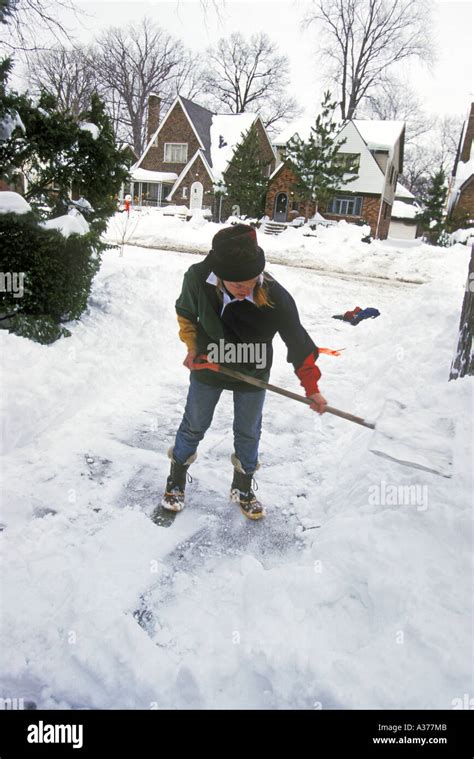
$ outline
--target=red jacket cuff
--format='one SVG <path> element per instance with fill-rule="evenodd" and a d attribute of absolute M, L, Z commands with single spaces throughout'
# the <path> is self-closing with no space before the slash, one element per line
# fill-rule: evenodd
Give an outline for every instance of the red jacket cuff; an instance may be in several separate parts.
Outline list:
<path fill-rule="evenodd" d="M 321 373 L 319 369 L 315 364 L 314 354 L 312 352 L 299 367 L 295 371 L 305 391 L 307 397 L 319 392 L 318 381 L 321 377 Z"/>

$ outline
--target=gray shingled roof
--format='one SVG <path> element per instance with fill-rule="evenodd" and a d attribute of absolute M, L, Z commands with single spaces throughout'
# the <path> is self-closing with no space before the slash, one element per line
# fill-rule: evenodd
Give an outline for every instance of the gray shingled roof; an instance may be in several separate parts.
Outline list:
<path fill-rule="evenodd" d="M 180 98 L 194 127 L 200 138 L 204 146 L 204 151 L 205 157 L 211 167 L 212 167 L 211 151 L 211 139 L 210 135 L 213 113 L 207 109 L 181 96 Z"/>

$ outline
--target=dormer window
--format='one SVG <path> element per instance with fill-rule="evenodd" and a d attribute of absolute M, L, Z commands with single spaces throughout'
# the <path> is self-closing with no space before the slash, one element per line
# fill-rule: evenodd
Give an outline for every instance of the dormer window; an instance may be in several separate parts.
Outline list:
<path fill-rule="evenodd" d="M 164 148 L 164 162 L 171 163 L 187 163 L 188 145 L 187 143 L 165 143 Z"/>

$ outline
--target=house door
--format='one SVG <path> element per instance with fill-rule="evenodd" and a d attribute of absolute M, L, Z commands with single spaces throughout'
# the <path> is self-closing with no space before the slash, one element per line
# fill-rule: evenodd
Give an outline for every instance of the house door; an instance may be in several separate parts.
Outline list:
<path fill-rule="evenodd" d="M 203 187 L 202 183 L 198 181 L 191 184 L 190 201 L 190 209 L 202 209 Z"/>
<path fill-rule="evenodd" d="M 287 218 L 288 196 L 285 192 L 281 192 L 276 195 L 275 205 L 274 220 L 278 222 L 286 222 Z"/>

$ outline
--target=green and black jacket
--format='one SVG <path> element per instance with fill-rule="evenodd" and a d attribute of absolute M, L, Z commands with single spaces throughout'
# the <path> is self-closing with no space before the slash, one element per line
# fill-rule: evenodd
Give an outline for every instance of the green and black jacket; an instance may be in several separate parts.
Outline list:
<path fill-rule="evenodd" d="M 195 348 L 199 354 L 208 354 L 209 344 L 217 344 L 223 339 L 226 345 L 230 343 L 234 345 L 255 343 L 266 343 L 266 366 L 262 369 L 251 363 L 240 364 L 226 363 L 228 367 L 268 382 L 273 358 L 272 341 L 277 331 L 287 347 L 287 361 L 293 364 L 296 373 L 308 396 L 318 391 L 319 368 L 314 363 L 318 356 L 318 348 L 301 324 L 294 298 L 274 279 L 266 274 L 265 285 L 272 305 L 259 307 L 248 300 L 236 301 L 228 304 L 222 313 L 222 301 L 215 285 L 206 282 L 212 270 L 209 255 L 202 262 L 192 265 L 185 274 L 181 293 L 175 304 L 180 328 L 180 337 L 190 350 Z M 236 389 L 251 392 L 259 389 L 245 383 L 236 381 L 209 370 L 199 370 L 192 372 L 199 381 L 232 390 Z"/>

